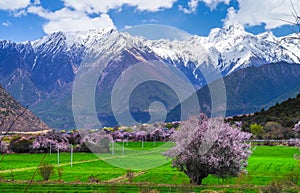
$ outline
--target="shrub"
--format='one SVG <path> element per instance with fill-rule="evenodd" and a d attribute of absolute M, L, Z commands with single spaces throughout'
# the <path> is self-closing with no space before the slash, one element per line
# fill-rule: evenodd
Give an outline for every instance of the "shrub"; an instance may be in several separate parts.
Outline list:
<path fill-rule="evenodd" d="M 92 174 L 93 175 L 89 176 L 88 181 L 90 183 L 99 183 L 102 181 L 100 179 Z"/>
<path fill-rule="evenodd" d="M 134 173 L 131 169 L 127 169 L 126 172 L 126 177 L 128 178 L 128 182 L 133 182 L 134 174 Z"/>
<path fill-rule="evenodd" d="M 265 193 L 282 193 L 284 188 L 282 183 L 276 182 L 272 182 L 272 183 L 268 185 L 263 188 L 262 187 L 262 192 Z"/>
<path fill-rule="evenodd" d="M 9 147 L 9 148 L 12 152 L 19 153 L 29 153 L 30 151 L 31 145 L 32 147 L 32 140 L 24 138 L 25 137 L 16 137 L 10 142 Z"/>
<path fill-rule="evenodd" d="M 63 180 L 62 179 L 63 168 L 60 167 L 56 170 L 58 171 L 59 181 Z"/>
<path fill-rule="evenodd" d="M 261 138 L 261 133 L 262 135 L 263 129 L 264 129 L 262 125 L 255 123 L 256 124 L 251 124 L 250 127 L 251 133 L 257 137 L 257 138 Z"/>
<path fill-rule="evenodd" d="M 264 134 L 263 138 L 266 139 L 283 139 L 285 134 L 284 135 L 285 130 L 284 132 L 282 125 L 280 123 L 271 121 L 265 124 L 264 130 Z"/>
<path fill-rule="evenodd" d="M 39 169 L 39 173 L 43 179 L 44 180 L 46 181 L 49 180 L 50 176 L 52 175 L 54 170 L 54 166 L 46 162 L 44 162 L 40 165 Z"/>
<path fill-rule="evenodd" d="M 298 185 L 300 181 L 300 174 L 298 170 L 294 171 L 293 171 L 289 173 L 286 175 L 284 180 L 286 181 L 286 184 L 294 185 Z"/>

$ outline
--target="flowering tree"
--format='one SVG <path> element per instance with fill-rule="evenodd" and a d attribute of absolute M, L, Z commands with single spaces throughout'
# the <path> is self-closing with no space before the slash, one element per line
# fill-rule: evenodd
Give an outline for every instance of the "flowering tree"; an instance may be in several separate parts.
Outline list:
<path fill-rule="evenodd" d="M 32 146 L 33 149 L 44 150 L 44 152 L 47 152 L 48 148 L 53 147 L 54 149 L 58 149 L 59 147 L 59 150 L 66 151 L 68 150 L 70 146 L 69 144 L 68 135 L 57 130 L 52 130 L 54 131 L 50 131 L 45 134 L 40 135 L 36 136 L 35 140 L 33 141 Z"/>
<path fill-rule="evenodd" d="M 124 133 L 121 131 L 114 131 L 110 133 L 110 134 L 115 142 L 119 142 L 123 141 L 124 137 Z"/>
<path fill-rule="evenodd" d="M 293 139 L 292 143 L 293 142 L 294 143 L 292 144 L 298 147 L 300 147 L 300 138 L 299 140 L 300 134 L 300 120 L 297 124 L 296 123 L 293 129 L 293 131 L 297 134 L 295 136 L 299 138 Z"/>
<path fill-rule="evenodd" d="M 139 130 L 135 132 L 134 135 L 136 140 L 140 140 L 145 141 L 148 134 L 147 132 L 142 130 Z"/>
<path fill-rule="evenodd" d="M 172 139 L 176 144 L 175 146 L 168 150 L 165 154 L 167 156 L 173 158 L 173 167 L 177 167 L 187 175 L 189 176 L 191 182 L 199 185 L 202 184 L 202 180 L 211 174 L 224 178 L 228 176 L 237 176 L 247 165 L 247 160 L 251 152 L 249 143 L 247 143 L 252 134 L 240 131 L 242 129 L 233 127 L 219 119 L 208 119 L 205 115 L 201 114 L 200 116 L 191 118 L 181 124 L 179 130 L 173 134 Z M 206 133 L 210 133 L 207 137 Z M 206 145 L 211 144 L 211 147 Z M 215 131 L 216 133 L 210 132 Z"/>
<path fill-rule="evenodd" d="M 152 140 L 157 140 L 166 141 L 166 139 L 167 139 L 173 134 L 175 130 L 174 128 L 169 128 L 171 129 L 159 127 L 157 128 L 155 128 L 150 134 L 150 138 L 154 139 Z"/>
<path fill-rule="evenodd" d="M 64 138 L 67 138 L 69 142 L 69 144 L 76 145 L 81 145 L 82 143 L 82 141 L 79 131 L 75 130 L 72 131 L 67 133 L 62 134 L 64 135 Z"/>
<path fill-rule="evenodd" d="M 113 142 L 113 138 L 103 130 L 99 130 L 101 131 L 94 132 L 86 131 L 82 131 L 80 132 L 83 137 L 83 141 L 89 148 L 92 152 L 97 153 L 108 153 L 110 152 L 109 147 L 110 142 Z"/>
<path fill-rule="evenodd" d="M 150 138 L 152 138 L 154 140 L 160 139 L 159 138 L 164 136 L 163 129 L 162 128 L 158 128 L 154 130 L 150 133 Z"/>
<path fill-rule="evenodd" d="M 126 131 L 122 133 L 124 134 L 123 135 L 126 140 L 128 140 L 133 136 L 132 133 Z"/>
<path fill-rule="evenodd" d="M 0 140 L 1 138 L 0 143 L 0 153 L 6 153 L 8 149 L 8 143 L 2 140 L 3 136 L 0 136 Z"/>
<path fill-rule="evenodd" d="M 296 124 L 295 125 L 293 129 L 294 132 L 295 130 L 295 132 L 300 134 L 300 121 Z"/>

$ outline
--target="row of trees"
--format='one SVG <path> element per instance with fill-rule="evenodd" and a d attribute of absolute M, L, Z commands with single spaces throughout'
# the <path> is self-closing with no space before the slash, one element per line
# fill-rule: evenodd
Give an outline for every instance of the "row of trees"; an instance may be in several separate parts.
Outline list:
<path fill-rule="evenodd" d="M 98 130 L 91 131 L 83 130 L 75 130 L 66 132 L 58 130 L 52 130 L 46 133 L 42 134 L 32 134 L 18 135 L 18 134 L 7 136 L 1 141 L 0 150 L 3 153 L 11 153 L 9 152 L 21 153 L 52 152 L 56 152 L 59 148 L 59 151 L 70 151 L 71 146 L 75 152 L 90 152 L 90 151 L 102 153 L 109 152 L 109 143 L 113 142 L 132 141 L 168 141 L 170 137 L 174 132 L 175 128 L 171 127 L 171 128 L 164 127 L 163 128 L 164 124 L 160 124 L 157 128 L 152 125 L 141 125 L 133 131 L 129 131 L 128 128 L 116 128 L 112 129 L 110 128 L 106 128 Z"/>
<path fill-rule="evenodd" d="M 18 153 L 43 152 L 56 151 L 58 148 L 61 151 L 69 151 L 72 145 L 75 151 L 82 152 L 89 152 L 90 147 L 96 144 L 101 144 L 99 143 L 108 144 L 113 141 L 115 142 L 130 141 L 169 141 L 171 136 L 176 130 L 172 125 L 166 128 L 166 124 L 161 123 L 157 125 L 139 125 L 134 130 L 126 128 L 106 128 L 102 130 L 90 131 L 80 131 L 76 130 L 67 132 L 63 132 L 58 130 L 53 130 L 44 134 L 36 135 L 31 134 L 25 135 L 17 135 L 7 136 L 1 140 L 0 148 L 1 152 L 14 152 Z M 256 124 L 250 125 L 250 130 L 252 134 L 252 139 L 290 139 L 290 145 L 298 145 L 299 131 L 299 123 L 296 124 L 294 129 L 290 128 L 287 132 L 278 122 L 269 122 L 264 125 Z M 103 150 L 99 152 L 109 152 L 108 146 L 103 146 Z M 181 123 L 181 128 L 188 127 Z M 185 128 L 185 132 L 187 133 L 190 131 Z"/>
<path fill-rule="evenodd" d="M 280 140 L 287 139 L 290 146 L 300 146 L 300 138 L 299 140 L 300 134 L 300 127 L 300 120 L 299 122 L 295 124 L 294 128 L 283 128 L 280 123 L 274 122 L 268 122 L 264 125 L 259 124 L 255 123 L 250 125 L 250 130 L 253 135 L 253 139 L 275 140 Z"/>

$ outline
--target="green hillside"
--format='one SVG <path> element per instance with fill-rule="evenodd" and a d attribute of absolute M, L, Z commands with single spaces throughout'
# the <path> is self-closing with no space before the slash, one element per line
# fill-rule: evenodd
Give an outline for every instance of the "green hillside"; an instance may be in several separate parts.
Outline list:
<path fill-rule="evenodd" d="M 239 116 L 235 116 L 227 120 L 232 121 L 230 122 L 242 121 L 244 130 L 250 131 L 250 126 L 253 124 L 257 124 L 263 126 L 265 130 L 270 129 L 274 129 L 273 134 L 276 129 L 281 131 L 277 131 L 278 134 L 285 135 L 284 139 L 285 138 L 293 137 L 292 130 L 294 126 L 300 119 L 300 93 L 295 98 L 291 98 L 281 103 L 277 103 L 273 106 L 268 109 L 267 110 L 263 109 L 259 112 L 252 114 L 245 115 Z"/>

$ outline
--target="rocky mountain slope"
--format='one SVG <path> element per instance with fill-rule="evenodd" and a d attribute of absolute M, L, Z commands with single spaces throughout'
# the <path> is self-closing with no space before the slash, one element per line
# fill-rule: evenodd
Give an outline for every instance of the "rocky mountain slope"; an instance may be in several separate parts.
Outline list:
<path fill-rule="evenodd" d="M 48 130 L 50 129 L 42 120 L 37 117 L 29 110 L 25 108 L 10 95 L 8 94 L 2 86 L 0 86 L 0 101 L 1 99 L 0 108 L 0 132 L 5 132 L 9 129 L 10 132 L 28 132 L 39 131 Z"/>

